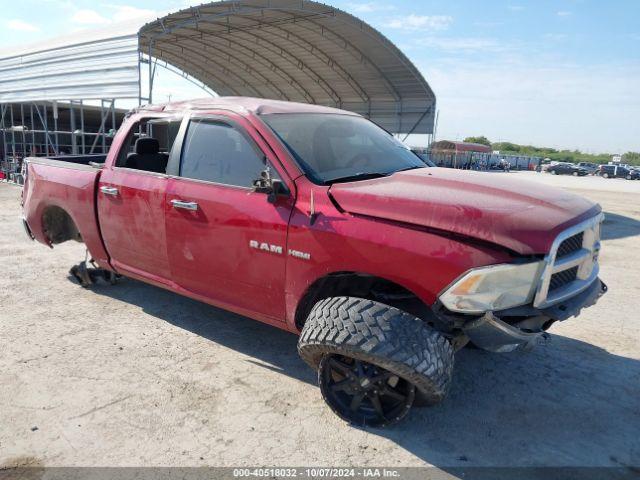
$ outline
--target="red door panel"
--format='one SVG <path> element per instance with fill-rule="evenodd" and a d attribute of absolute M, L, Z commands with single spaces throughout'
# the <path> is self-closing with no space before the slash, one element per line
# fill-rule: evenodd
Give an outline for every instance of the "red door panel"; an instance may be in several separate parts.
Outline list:
<path fill-rule="evenodd" d="M 120 168 L 104 169 L 101 175 L 98 190 L 98 215 L 102 236 L 113 265 L 117 270 L 127 270 L 163 283 L 171 277 L 167 254 L 165 223 L 165 199 L 168 176 Z"/>
<path fill-rule="evenodd" d="M 285 199 L 274 204 L 269 203 L 265 194 L 256 193 L 247 188 L 227 186 L 181 178 L 171 178 L 168 182 L 166 223 L 168 255 L 170 260 L 172 278 L 180 286 L 221 306 L 246 313 L 281 321 L 285 319 L 285 304 L 284 299 L 287 225 L 291 209 L 290 200 Z M 174 206 L 173 201 L 186 202 Z"/>

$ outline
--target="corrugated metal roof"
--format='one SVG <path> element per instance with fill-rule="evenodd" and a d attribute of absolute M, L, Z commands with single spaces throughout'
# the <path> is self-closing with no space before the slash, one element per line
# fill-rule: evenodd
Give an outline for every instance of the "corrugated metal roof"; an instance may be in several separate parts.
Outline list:
<path fill-rule="evenodd" d="M 137 98 L 139 94 L 138 43 L 137 35 L 101 40 L 79 45 L 71 45 L 50 49 L 46 51 L 29 53 L 0 60 L 0 103 L 53 100 L 97 99 L 112 98 Z"/>
<path fill-rule="evenodd" d="M 245 96 L 287 100 L 331 106 L 353 111 L 367 116 L 393 133 L 432 133 L 435 109 L 435 95 L 421 74 L 399 49 L 372 27 L 355 17 L 333 7 L 311 1 L 289 0 L 245 0 L 215 2 L 179 11 L 145 25 L 140 32 L 141 50 L 178 67 L 222 95 Z"/>
<path fill-rule="evenodd" d="M 300 0 L 243 0 L 214 2 L 169 14 L 142 27 L 133 22 L 90 33 L 75 33 L 64 38 L 10 52 L 0 53 L 0 103 L 33 101 L 112 98 L 137 98 L 139 94 L 138 49 L 176 67 L 221 95 L 244 96 L 294 101 L 336 107 L 356 112 L 368 117 L 393 133 L 432 133 L 435 113 L 435 95 L 422 75 L 397 47 L 376 30 L 357 18 L 333 7 L 316 2 Z"/>
<path fill-rule="evenodd" d="M 0 57 L 0 103 L 17 102 L 117 98 L 139 98 L 138 41 L 139 22 L 125 24 L 105 30 L 83 32 L 5 52 Z"/>

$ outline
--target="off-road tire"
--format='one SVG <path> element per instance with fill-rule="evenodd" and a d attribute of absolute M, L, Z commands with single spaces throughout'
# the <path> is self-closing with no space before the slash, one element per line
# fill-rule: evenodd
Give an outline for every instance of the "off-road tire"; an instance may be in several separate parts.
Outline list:
<path fill-rule="evenodd" d="M 325 355 L 338 354 L 364 361 L 386 369 L 416 386 L 415 406 L 435 405 L 443 400 L 449 390 L 454 364 L 454 349 L 445 337 L 418 318 L 396 308 L 374 301 L 351 297 L 333 297 L 318 302 L 313 308 L 307 319 L 298 342 L 298 351 L 303 360 L 316 370 Z"/>

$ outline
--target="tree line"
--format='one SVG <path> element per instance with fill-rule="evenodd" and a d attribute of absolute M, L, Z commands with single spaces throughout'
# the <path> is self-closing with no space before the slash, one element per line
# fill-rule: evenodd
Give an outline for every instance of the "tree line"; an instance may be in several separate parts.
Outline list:
<path fill-rule="evenodd" d="M 597 154 L 591 154 L 582 152 L 578 150 L 559 150 L 548 147 L 538 147 L 530 145 L 521 145 L 509 142 L 492 142 L 484 136 L 466 137 L 463 141 L 486 145 L 503 154 L 534 156 L 548 158 L 555 161 L 570 162 L 574 163 L 581 162 L 590 162 L 600 164 L 605 164 L 611 161 L 612 155 L 607 153 Z M 634 165 L 640 165 L 640 152 L 627 152 L 622 157 L 622 163 Z"/>

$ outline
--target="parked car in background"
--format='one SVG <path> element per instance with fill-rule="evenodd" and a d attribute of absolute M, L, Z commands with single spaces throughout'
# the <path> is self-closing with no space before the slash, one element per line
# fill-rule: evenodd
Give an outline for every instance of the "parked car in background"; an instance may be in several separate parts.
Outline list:
<path fill-rule="evenodd" d="M 539 171 L 544 172 L 548 171 L 547 170 L 551 165 L 551 160 L 547 158 L 546 158 L 542 160 L 539 167 Z"/>
<path fill-rule="evenodd" d="M 640 179 L 640 171 L 620 166 L 614 165 L 601 165 L 599 173 L 603 178 L 624 178 L 628 180 L 635 180 Z"/>
<path fill-rule="evenodd" d="M 550 168 L 557 165 L 563 162 L 555 161 L 545 160 L 543 161 L 542 170 L 543 172 L 547 172 L 549 168 Z"/>
<path fill-rule="evenodd" d="M 564 162 L 548 167 L 547 172 L 548 172 L 554 175 L 564 174 L 567 175 L 580 176 L 584 176 L 588 174 L 588 170 L 582 167 L 569 163 Z"/>
<path fill-rule="evenodd" d="M 599 167 L 597 164 L 590 162 L 580 162 L 576 165 L 587 170 L 589 174 L 594 174 L 598 171 Z"/>

